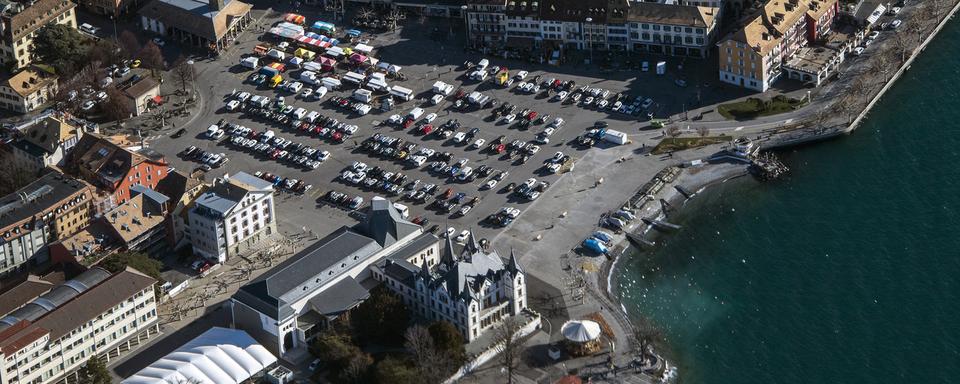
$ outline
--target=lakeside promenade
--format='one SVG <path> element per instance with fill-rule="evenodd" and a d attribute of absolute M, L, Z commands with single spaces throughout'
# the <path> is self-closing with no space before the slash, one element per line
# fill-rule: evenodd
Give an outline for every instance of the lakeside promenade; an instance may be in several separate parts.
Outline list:
<path fill-rule="evenodd" d="M 577 319 L 588 313 L 599 312 L 607 319 L 616 334 L 615 341 L 618 345 L 612 354 L 619 368 L 633 359 L 629 341 L 632 324 L 616 296 L 607 286 L 616 270 L 616 261 L 576 253 L 579 242 L 597 227 L 596 219 L 602 213 L 615 209 L 632 196 L 639 186 L 652 179 L 660 169 L 710 157 L 722 149 L 722 144 L 674 153 L 670 158 L 652 155 L 635 146 L 593 152 L 577 165 L 578 169 L 563 177 L 572 179 L 564 190 L 552 191 L 548 199 L 540 199 L 536 208 L 521 217 L 511 228 L 493 240 L 497 245 L 526 250 L 524 261 L 530 273 L 559 291 L 568 318 Z M 853 132 L 887 91 L 909 70 L 910 66 L 960 8 L 959 1 L 930 26 L 923 40 L 909 50 L 909 54 L 890 76 L 879 80 L 867 89 L 868 94 L 855 97 L 867 101 L 857 104 L 849 90 L 856 78 L 882 75 L 868 73 L 869 62 L 858 63 L 859 73 L 847 73 L 843 80 L 831 83 L 808 106 L 785 115 L 779 115 L 754 124 L 750 122 L 717 122 L 718 127 L 710 131 L 731 133 L 738 137 L 762 137 L 757 143 L 765 150 L 798 145 L 839 137 Z M 566 371 L 577 370 L 581 376 L 592 376 L 595 382 L 660 382 L 656 378 L 623 370 L 616 378 L 596 360 L 607 360 L 604 354 L 590 358 L 570 360 L 545 367 L 526 367 L 527 371 L 517 382 L 540 382 L 547 377 L 555 379 Z M 685 171 L 674 183 L 666 185 L 654 199 L 665 199 L 672 204 L 682 198 L 672 186 L 681 184 L 685 190 L 695 191 L 714 183 L 744 174 L 746 165 L 725 163 L 707 165 L 695 172 Z M 496 382 L 497 372 L 488 366 L 463 382 Z M 586 276 L 587 293 L 582 300 L 571 287 L 577 275 Z M 657 216 L 663 212 L 643 211 L 638 217 Z M 786 132 L 782 127 L 799 124 L 804 126 Z M 555 334 L 549 327 L 560 327 L 547 321 L 544 331 Z M 555 341 L 555 337 L 545 340 L 531 340 L 530 344 Z M 920 12 L 914 10 L 907 22 L 913 22 Z M 596 185 L 597 179 L 604 179 L 604 184 Z"/>

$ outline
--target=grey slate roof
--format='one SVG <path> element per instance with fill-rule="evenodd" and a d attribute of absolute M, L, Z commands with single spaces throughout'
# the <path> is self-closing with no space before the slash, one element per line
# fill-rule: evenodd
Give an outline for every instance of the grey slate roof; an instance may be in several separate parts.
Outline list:
<path fill-rule="evenodd" d="M 364 221 L 358 225 L 358 229 L 375 239 L 381 246 L 386 247 L 407 236 L 421 229 L 419 226 L 403 219 L 393 206 L 392 202 L 381 197 L 374 197 L 371 201 L 371 205 L 369 213 Z"/>
<path fill-rule="evenodd" d="M 169 201 L 169 198 L 163 194 L 156 191 L 140 184 L 135 185 L 130 187 L 131 193 L 135 193 L 142 194 L 147 198 L 148 198 L 158 205 L 161 205 Z"/>
<path fill-rule="evenodd" d="M 352 277 L 347 277 L 328 288 L 318 295 L 310 299 L 309 303 L 312 309 L 318 313 L 329 318 L 334 318 L 341 313 L 351 309 L 366 300 L 370 295 L 368 290 L 363 287 Z"/>
<path fill-rule="evenodd" d="M 49 171 L 38 179 L 12 193 L 0 198 L 0 229 L 7 227 L 35 215 L 52 206 L 66 203 L 64 201 L 79 190 L 85 188 L 86 184 L 56 171 Z M 22 195 L 30 196 L 28 200 L 23 200 Z"/>
<path fill-rule="evenodd" d="M 385 259 L 405 260 L 440 240 L 433 233 L 426 232 L 411 240 L 411 241 L 387 255 Z"/>
<path fill-rule="evenodd" d="M 196 201 L 196 208 L 203 210 L 204 209 L 211 212 L 220 217 L 225 216 L 232 208 L 238 204 L 239 199 L 231 199 L 230 197 L 221 195 L 213 191 L 202 194 Z"/>
<path fill-rule="evenodd" d="M 382 249 L 374 240 L 347 227 L 343 227 L 313 244 L 250 283 L 241 288 L 233 298 L 263 313 L 280 320 L 294 314 L 290 304 L 314 292 L 317 288 L 344 271 L 374 255 Z M 343 263 L 348 264 L 343 269 L 338 266 Z"/>

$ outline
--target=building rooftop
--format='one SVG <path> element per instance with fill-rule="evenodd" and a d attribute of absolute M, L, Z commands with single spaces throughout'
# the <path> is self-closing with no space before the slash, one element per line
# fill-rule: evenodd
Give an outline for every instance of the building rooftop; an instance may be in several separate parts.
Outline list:
<path fill-rule="evenodd" d="M 326 289 L 320 294 L 310 299 L 309 302 L 311 309 L 321 315 L 331 319 L 335 318 L 342 313 L 355 307 L 364 301 L 370 296 L 369 291 L 362 286 L 353 278 L 348 276 Z"/>
<path fill-rule="evenodd" d="M 252 6 L 239 0 L 224 0 L 222 9 L 218 10 L 211 6 L 211 2 L 199 0 L 155 0 L 140 9 L 139 13 L 148 18 L 161 21 L 165 24 L 207 39 L 212 42 L 218 40 L 223 37 L 235 18 L 242 17 L 248 13 Z"/>
<path fill-rule="evenodd" d="M 817 19 L 835 5 L 837 0 L 768 0 L 764 5 L 741 21 L 742 27 L 727 36 L 724 40 L 731 40 L 743 43 L 761 54 L 765 54 L 778 45 L 782 37 L 793 27 L 807 16 Z"/>
<path fill-rule="evenodd" d="M 42 27 L 49 21 L 54 19 L 67 10 L 75 7 L 74 3 L 68 0 L 39 0 L 31 4 L 23 6 L 23 8 L 16 12 L 10 12 L 4 13 L 3 17 L 8 24 L 9 28 L 9 32 L 4 32 L 12 34 L 12 40 L 16 41 Z M 36 19 L 42 19 L 38 23 Z"/>
<path fill-rule="evenodd" d="M 29 275 L 27 279 L 11 287 L 2 293 L 0 293 L 0 317 L 3 317 L 43 294 L 51 290 L 58 283 L 55 281 L 49 281 L 35 275 Z"/>
<path fill-rule="evenodd" d="M 719 8 L 692 6 L 672 5 L 648 2 L 633 2 L 629 7 L 627 20 L 631 22 L 649 23 L 696 27 L 701 28 L 708 28 L 712 26 L 719 12 Z"/>
<path fill-rule="evenodd" d="M 159 83 L 150 76 L 145 76 L 140 78 L 137 82 L 130 85 L 122 89 L 123 94 L 132 99 L 135 99 L 140 97 L 151 90 L 159 86 Z"/>
<path fill-rule="evenodd" d="M 27 230 L 27 228 L 8 228 L 13 225 L 40 213 L 44 210 L 62 204 L 76 204 L 87 197 L 81 195 L 79 200 L 75 199 L 69 202 L 65 201 L 78 192 L 84 190 L 89 185 L 82 181 L 66 176 L 55 170 L 49 170 L 46 174 L 24 187 L 0 199 L 0 230 L 6 231 L 1 235 L 5 238 L 16 235 L 20 230 Z"/>
<path fill-rule="evenodd" d="M 159 166 L 167 165 L 162 155 L 153 150 L 143 149 L 134 152 L 124 148 L 99 135 L 93 134 L 86 134 L 78 143 L 71 155 L 73 165 L 97 175 L 109 184 L 101 186 L 113 191 L 119 181 L 126 176 L 130 169 L 144 162 L 151 162 Z"/>
<path fill-rule="evenodd" d="M 6 79 L 4 83 L 16 93 L 22 97 L 28 97 L 49 84 L 57 81 L 57 76 L 38 67 L 27 67 Z"/>
<path fill-rule="evenodd" d="M 134 187 L 140 187 L 141 191 L 135 191 L 133 186 L 131 190 L 131 198 L 105 214 L 105 218 L 115 235 L 119 237 L 124 243 L 129 243 L 140 236 L 160 225 L 165 221 L 166 210 L 164 205 L 168 199 L 164 196 L 148 188 L 140 186 Z"/>
<path fill-rule="evenodd" d="M 56 149 L 62 142 L 67 141 L 75 137 L 79 132 L 77 128 L 64 121 L 53 116 L 49 116 L 34 124 L 30 125 L 22 131 L 22 138 L 16 141 L 32 144 L 35 147 L 47 153 L 54 153 Z"/>
<path fill-rule="evenodd" d="M 112 275 L 100 268 L 96 267 L 55 288 L 48 293 L 29 303 L 0 320 L 0 353 L 9 356 L 47 334 L 51 340 L 56 340 L 139 292 L 153 285 L 156 281 L 152 278 L 134 269 L 130 268 Z"/>
<path fill-rule="evenodd" d="M 829 64 L 838 59 L 839 51 L 824 47 L 802 47 L 797 50 L 795 55 L 788 60 L 783 67 L 811 74 L 816 74 Z"/>

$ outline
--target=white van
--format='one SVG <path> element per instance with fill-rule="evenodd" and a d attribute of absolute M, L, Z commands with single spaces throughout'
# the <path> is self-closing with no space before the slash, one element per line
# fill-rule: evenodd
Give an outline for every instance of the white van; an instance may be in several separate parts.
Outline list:
<path fill-rule="evenodd" d="M 422 114 L 423 116 L 424 110 L 418 107 L 413 109 L 408 113 L 408 117 L 412 118 L 413 119 L 418 119 Z"/>
<path fill-rule="evenodd" d="M 401 214 L 401 217 L 405 219 L 409 217 L 409 208 L 405 205 L 398 203 L 393 203 L 393 207 Z"/>
<path fill-rule="evenodd" d="M 291 117 L 295 120 L 301 120 L 305 117 L 308 112 L 306 109 L 302 108 L 297 108 L 291 113 Z"/>
<path fill-rule="evenodd" d="M 86 23 L 84 23 L 80 25 L 79 29 L 82 31 L 92 35 L 96 35 L 100 28 L 98 28 Z"/>
<path fill-rule="evenodd" d="M 364 89 L 358 89 L 353 92 L 352 97 L 354 99 L 364 103 L 370 103 L 373 98 L 373 94 L 370 90 Z"/>
<path fill-rule="evenodd" d="M 485 71 L 489 65 L 489 60 L 485 59 L 481 59 L 475 68 L 480 71 Z"/>
<path fill-rule="evenodd" d="M 321 81 L 322 85 L 329 90 L 335 90 L 339 89 L 342 85 L 341 81 L 338 79 L 330 77 L 325 77 L 321 79 Z"/>
<path fill-rule="evenodd" d="M 206 132 L 207 137 L 213 139 L 215 139 L 223 136 L 222 132 L 216 124 L 212 124 L 214 125 L 209 126 Z"/>
<path fill-rule="evenodd" d="M 390 88 L 389 93 L 394 96 L 399 98 L 405 101 L 409 101 L 413 99 L 414 95 L 413 91 L 407 88 L 395 85 Z"/>

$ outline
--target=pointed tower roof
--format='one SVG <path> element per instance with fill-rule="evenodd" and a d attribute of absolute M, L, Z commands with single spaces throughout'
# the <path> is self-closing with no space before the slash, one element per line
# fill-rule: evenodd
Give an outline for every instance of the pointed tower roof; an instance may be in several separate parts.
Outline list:
<path fill-rule="evenodd" d="M 454 249 L 452 237 L 448 236 L 445 239 L 444 249 L 442 250 L 441 259 L 441 263 L 449 266 L 453 266 L 457 262 L 457 258 Z"/>
<path fill-rule="evenodd" d="M 429 280 L 430 274 L 429 266 L 428 266 L 426 258 L 425 257 L 421 265 L 420 276 L 424 278 L 424 280 Z"/>
<path fill-rule="evenodd" d="M 481 249 L 474 235 L 472 228 L 471 227 L 469 234 L 468 240 L 466 246 L 470 248 L 470 253 L 475 253 L 481 251 Z"/>
<path fill-rule="evenodd" d="M 507 268 L 511 273 L 515 275 L 519 272 L 520 273 L 524 273 L 520 265 L 513 249 L 511 247 L 510 257 L 508 263 Z"/>

